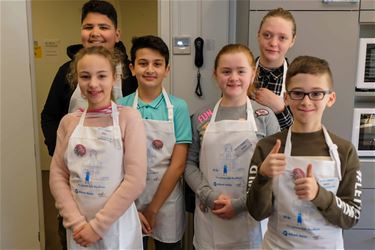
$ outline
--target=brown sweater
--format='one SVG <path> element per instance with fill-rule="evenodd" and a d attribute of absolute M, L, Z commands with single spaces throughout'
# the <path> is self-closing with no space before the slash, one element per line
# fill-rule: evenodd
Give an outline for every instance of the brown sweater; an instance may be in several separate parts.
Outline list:
<path fill-rule="evenodd" d="M 359 160 L 355 149 L 351 143 L 329 132 L 332 142 L 337 145 L 341 164 L 341 171 L 342 177 L 336 195 L 320 186 L 316 198 L 311 201 L 328 221 L 333 224 L 344 229 L 353 227 L 358 221 L 360 215 L 361 205 L 361 176 Z M 270 216 L 272 212 L 274 203 L 272 185 L 272 178 L 265 177 L 257 173 L 256 177 L 249 175 L 249 182 L 247 200 L 247 207 L 250 214 L 257 220 L 261 220 Z M 292 133 L 291 137 L 292 147 L 291 156 L 329 156 L 329 150 L 324 137 L 323 130 L 311 133 Z M 251 161 L 251 166 L 260 166 L 274 145 L 277 139 L 281 139 L 281 147 L 279 152 L 284 152 L 286 138 L 288 130 L 284 130 L 274 135 L 265 138 L 259 141 L 257 145 Z"/>

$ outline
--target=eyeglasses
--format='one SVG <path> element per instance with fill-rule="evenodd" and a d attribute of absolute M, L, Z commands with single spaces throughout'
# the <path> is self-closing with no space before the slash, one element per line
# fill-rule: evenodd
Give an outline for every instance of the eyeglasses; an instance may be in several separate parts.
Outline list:
<path fill-rule="evenodd" d="M 303 100 L 307 94 L 310 100 L 315 101 L 319 101 L 323 99 L 326 94 L 329 94 L 333 91 L 331 90 L 319 90 L 315 91 L 308 92 L 298 91 L 287 91 L 288 94 L 292 100 Z"/>

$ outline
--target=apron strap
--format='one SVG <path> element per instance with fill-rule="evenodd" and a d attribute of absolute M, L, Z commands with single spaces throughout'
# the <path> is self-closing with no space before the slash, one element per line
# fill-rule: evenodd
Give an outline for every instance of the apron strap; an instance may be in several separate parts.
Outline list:
<path fill-rule="evenodd" d="M 80 118 L 78 126 L 83 127 L 84 121 L 87 114 L 87 108 L 85 109 L 84 110 Z"/>
<path fill-rule="evenodd" d="M 254 112 L 252 108 L 251 102 L 249 97 L 247 97 L 247 120 L 255 132 L 257 132 L 258 131 L 254 116 Z"/>
<path fill-rule="evenodd" d="M 132 107 L 138 110 L 138 97 L 139 99 L 138 92 L 138 87 L 135 92 L 135 94 Z"/>
<path fill-rule="evenodd" d="M 210 123 L 215 121 L 217 112 L 218 110 L 218 108 L 221 102 L 222 98 L 221 97 L 215 105 L 210 121 L 208 125 L 208 127 Z"/>
<path fill-rule="evenodd" d="M 112 101 L 111 103 L 112 105 L 112 113 L 111 113 L 113 124 L 114 142 L 114 146 L 115 144 L 116 148 L 121 149 L 122 147 L 121 130 L 120 131 L 119 120 L 119 114 L 117 106 L 117 104 Z"/>
<path fill-rule="evenodd" d="M 336 144 L 334 144 L 331 138 L 328 133 L 327 128 L 326 130 L 325 126 L 322 126 L 326 141 L 327 144 L 329 148 L 329 151 L 331 158 L 335 161 L 337 173 L 340 181 L 341 181 L 342 177 L 341 172 L 341 163 L 338 152 L 338 148 Z"/>
<path fill-rule="evenodd" d="M 173 106 L 170 101 L 170 99 L 166 91 L 163 86 L 162 92 L 166 103 L 166 104 L 168 111 L 168 120 L 173 122 L 174 117 L 173 116 Z"/>
<path fill-rule="evenodd" d="M 287 156 L 291 156 L 291 128 L 289 128 L 288 131 L 285 144 L 284 155 Z"/>

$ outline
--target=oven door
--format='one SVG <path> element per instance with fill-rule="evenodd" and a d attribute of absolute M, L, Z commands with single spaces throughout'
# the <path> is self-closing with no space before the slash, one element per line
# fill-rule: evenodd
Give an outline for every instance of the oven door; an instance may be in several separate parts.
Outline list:
<path fill-rule="evenodd" d="M 359 156 L 375 156 L 375 108 L 356 108 L 354 110 L 353 125 L 352 144 L 356 147 Z"/>
<path fill-rule="evenodd" d="M 375 89 L 375 38 L 361 38 L 360 41 L 358 61 L 357 76 L 357 82 L 356 87 L 359 89 Z"/>

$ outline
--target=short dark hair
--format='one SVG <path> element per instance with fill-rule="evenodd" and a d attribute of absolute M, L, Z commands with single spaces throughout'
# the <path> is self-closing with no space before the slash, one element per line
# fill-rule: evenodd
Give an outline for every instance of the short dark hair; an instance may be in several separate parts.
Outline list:
<path fill-rule="evenodd" d="M 99 13 L 108 17 L 113 23 L 116 29 L 117 27 L 117 13 L 113 5 L 110 3 L 106 1 L 102 0 L 90 0 L 84 4 L 82 8 L 81 19 L 81 24 L 83 21 L 89 13 Z"/>
<path fill-rule="evenodd" d="M 286 82 L 286 89 L 290 83 L 291 78 L 297 75 L 297 74 L 301 74 L 322 75 L 327 74 L 329 82 L 329 87 L 333 89 L 333 79 L 331 70 L 327 61 L 323 59 L 311 56 L 297 56 L 292 62 L 289 66 L 287 72 L 286 79 L 285 84 Z"/>
<path fill-rule="evenodd" d="M 169 61 L 169 51 L 168 47 L 163 40 L 159 37 L 151 35 L 146 35 L 148 36 L 134 37 L 133 37 L 132 41 L 132 45 L 130 53 L 131 53 L 131 61 L 133 65 L 135 63 L 136 55 L 137 50 L 145 48 L 151 49 L 157 51 L 164 57 L 166 66 L 168 65 Z"/>

